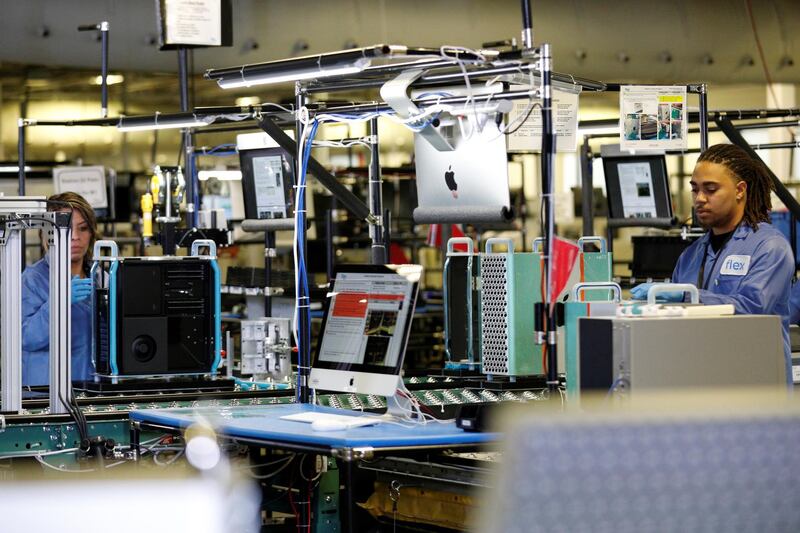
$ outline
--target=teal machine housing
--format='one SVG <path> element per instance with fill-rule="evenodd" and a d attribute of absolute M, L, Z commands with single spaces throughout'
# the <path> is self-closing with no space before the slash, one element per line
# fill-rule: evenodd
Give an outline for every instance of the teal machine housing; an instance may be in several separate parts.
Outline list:
<path fill-rule="evenodd" d="M 492 376 L 524 376 L 537 374 L 542 365 L 536 366 L 535 358 L 536 348 L 535 341 L 534 306 L 538 277 L 533 275 L 536 258 L 533 253 L 515 252 L 511 239 L 493 238 L 486 241 L 484 253 L 480 256 L 480 292 L 482 373 Z M 497 244 L 505 244 L 506 251 L 497 253 L 494 249 Z"/>
<path fill-rule="evenodd" d="M 197 240 L 192 243 L 191 255 L 183 257 L 119 257 L 116 244 L 110 241 L 97 241 L 94 250 L 94 262 L 91 270 L 93 317 L 93 342 L 92 359 L 98 378 L 145 377 L 156 375 L 215 375 L 221 361 L 220 278 L 215 242 L 208 240 Z M 199 254 L 202 248 L 208 248 L 208 254 Z M 109 250 L 110 255 L 102 256 L 103 249 Z"/>
<path fill-rule="evenodd" d="M 614 316 L 621 301 L 621 288 L 617 283 L 607 282 L 589 282 L 576 284 L 572 289 L 571 300 L 564 303 L 564 348 L 567 398 L 571 400 L 577 400 L 579 396 L 580 382 L 579 337 L 579 319 L 585 317 Z M 602 300 L 597 300 L 598 295 L 605 298 Z M 607 296 L 610 292 L 612 296 L 610 300 Z"/>
<path fill-rule="evenodd" d="M 508 239 L 488 239 L 484 253 L 476 253 L 472 239 L 461 237 L 448 240 L 444 272 L 445 343 L 448 369 L 477 370 L 491 376 L 522 376 L 543 374 L 543 346 L 535 344 L 534 305 L 542 301 L 541 286 L 542 272 L 541 239 L 533 240 L 533 253 L 514 251 L 512 241 Z M 569 308 L 573 313 L 577 309 L 587 309 L 587 303 L 607 302 L 614 288 L 608 285 L 612 276 L 612 261 L 604 238 L 596 236 L 580 238 L 578 244 L 580 251 L 575 268 L 559 300 L 566 300 L 565 304 L 578 304 Z M 577 328 L 568 327 L 561 330 L 566 333 L 568 342 L 560 344 L 560 370 L 566 370 L 568 382 L 572 358 L 568 355 L 576 351 L 569 342 L 573 335 L 577 340 Z M 569 300 L 570 290 L 579 283 L 599 283 L 605 283 L 604 288 L 578 292 Z M 585 251 L 586 244 L 597 244 L 597 251 Z M 505 245 L 505 251 L 497 252 L 497 245 Z M 466 246 L 466 252 L 455 248 L 459 245 Z"/>

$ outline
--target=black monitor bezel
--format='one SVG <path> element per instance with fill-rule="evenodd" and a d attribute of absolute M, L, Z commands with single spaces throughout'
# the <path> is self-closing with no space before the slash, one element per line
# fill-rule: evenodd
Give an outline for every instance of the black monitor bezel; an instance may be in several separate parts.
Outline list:
<path fill-rule="evenodd" d="M 404 362 L 417 300 L 419 287 L 422 277 L 422 269 L 420 266 L 420 279 L 412 284 L 408 318 L 404 328 L 401 352 L 396 364 L 392 367 L 377 365 L 341 363 L 319 360 L 328 319 L 332 297 L 327 297 L 324 304 L 324 312 L 318 340 L 312 364 L 312 368 L 355 372 L 392 375 L 400 375 Z M 330 290 L 332 291 L 335 285 L 335 280 L 340 273 L 362 273 L 385 274 L 396 274 L 396 268 L 404 265 L 354 265 L 338 265 L 334 270 L 334 275 L 331 281 Z"/>
<path fill-rule="evenodd" d="M 623 163 L 648 162 L 650 166 L 654 192 L 656 196 L 656 216 L 652 220 L 672 219 L 674 216 L 671 196 L 669 186 L 669 176 L 666 164 L 665 154 L 651 154 L 641 155 L 602 157 L 606 187 L 606 194 L 608 205 L 608 219 L 647 222 L 648 218 L 625 217 L 619 183 L 618 164 Z M 666 213 L 662 212 L 666 203 Z"/>
<path fill-rule="evenodd" d="M 291 193 L 295 178 L 293 159 L 282 147 L 267 147 L 254 149 L 240 150 L 239 155 L 242 178 L 243 196 L 246 219 L 259 219 L 253 167 L 253 159 L 279 155 L 281 158 L 284 176 L 283 181 L 284 197 L 286 209 L 286 217 L 272 217 L 276 218 L 293 218 L 294 200 Z"/>

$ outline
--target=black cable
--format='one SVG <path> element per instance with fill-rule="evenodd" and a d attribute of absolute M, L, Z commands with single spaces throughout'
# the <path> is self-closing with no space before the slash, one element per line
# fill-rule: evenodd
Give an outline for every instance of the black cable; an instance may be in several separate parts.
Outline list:
<path fill-rule="evenodd" d="M 511 131 L 507 131 L 503 133 L 507 136 L 515 133 L 523 126 L 530 116 L 534 109 L 539 108 L 541 112 L 542 106 L 538 103 L 534 103 L 533 105 L 529 105 L 529 108 L 526 114 L 524 119 L 522 119 L 518 125 Z"/>
<path fill-rule="evenodd" d="M 176 245 L 177 248 L 181 247 L 186 237 L 190 234 L 197 232 L 205 239 L 209 239 L 208 238 L 200 228 L 193 228 L 192 230 L 185 233 L 184 234 Z"/>

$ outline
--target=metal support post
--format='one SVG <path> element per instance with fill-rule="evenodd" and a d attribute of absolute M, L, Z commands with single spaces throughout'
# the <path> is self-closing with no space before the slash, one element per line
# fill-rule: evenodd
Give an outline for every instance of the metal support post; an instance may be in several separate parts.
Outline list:
<path fill-rule="evenodd" d="M 6 412 L 20 412 L 22 405 L 22 381 L 21 366 L 22 362 L 21 293 L 22 232 L 11 228 L 11 223 L 6 220 L 5 225 L 0 231 L 0 308 L 2 312 L 0 319 L 0 339 L 2 343 L 2 350 L 0 354 L 0 408 Z"/>
<path fill-rule="evenodd" d="M 369 169 L 369 179 L 368 196 L 370 212 L 369 225 L 369 231 L 371 239 L 371 259 L 373 264 L 385 264 L 387 260 L 386 246 L 384 240 L 382 215 L 383 211 L 382 190 L 382 182 L 380 166 L 378 132 L 378 117 L 373 117 L 370 121 L 370 147 L 371 157 Z"/>
<path fill-rule="evenodd" d="M 702 83 L 699 87 L 699 113 L 700 135 L 700 141 L 701 153 L 708 149 L 709 136 L 708 117 L 707 94 L 707 85 Z"/>
<path fill-rule="evenodd" d="M 71 385 L 71 258 L 70 244 L 71 234 L 71 213 L 63 212 L 54 212 L 46 214 L 54 223 L 52 228 L 47 229 L 48 239 L 48 260 L 50 268 L 49 290 L 50 312 L 50 367 L 49 388 L 50 414 L 68 414 L 67 403 L 72 394 Z"/>
<path fill-rule="evenodd" d="M 522 43 L 522 50 L 530 50 L 533 46 L 533 38 L 532 21 L 530 0 L 521 0 L 522 16 L 523 27 L 521 35 Z"/>
<path fill-rule="evenodd" d="M 27 123 L 24 118 L 20 118 L 18 122 L 18 194 L 20 197 L 25 196 L 26 184 L 26 162 L 25 145 L 26 141 L 25 134 Z M 21 260 L 20 271 L 24 270 L 26 262 L 26 240 L 24 232 L 20 236 Z"/>
<path fill-rule="evenodd" d="M 107 83 L 108 73 L 109 43 L 109 25 L 108 21 L 103 21 L 98 25 L 101 33 L 101 116 L 104 118 L 108 116 L 108 81 Z"/>
<path fill-rule="evenodd" d="M 309 294 L 295 294 L 299 301 L 298 326 L 299 331 L 298 368 L 296 391 L 298 403 L 309 403 L 310 393 L 308 383 L 308 378 L 310 370 L 310 337 L 309 333 L 310 323 Z M 306 105 L 306 96 L 301 85 L 298 81 L 295 86 L 295 108 L 298 112 L 295 128 L 295 138 L 298 142 L 296 155 L 295 166 L 297 177 L 295 184 L 299 185 L 303 154 L 300 149 L 301 143 L 299 142 L 303 134 L 303 125 L 299 118 L 299 110 Z M 299 234 L 296 239 L 305 247 L 306 237 L 306 226 L 304 222 L 296 226 L 296 230 Z M 302 255 L 303 259 L 302 266 L 298 260 L 298 267 L 306 271 L 306 250 L 304 249 Z M 302 190 L 300 194 L 305 195 L 306 191 Z M 296 210 L 300 207 L 295 205 Z"/>
<path fill-rule="evenodd" d="M 332 206 L 325 211 L 326 243 L 326 271 L 328 284 L 331 284 L 333 279 L 333 274 L 335 263 L 335 244 L 334 246 L 335 229 L 333 216 L 334 212 L 333 206 L 336 202 L 335 197 L 332 197 Z"/>
<path fill-rule="evenodd" d="M 197 207 L 199 188 L 196 175 L 194 161 L 194 134 L 192 128 L 182 129 L 184 153 L 186 184 L 186 201 L 187 225 L 195 229 L 198 225 L 198 216 Z M 181 46 L 178 50 L 178 64 L 180 103 L 181 112 L 188 112 L 190 107 L 189 96 L 189 74 L 188 57 L 189 51 Z"/>
<path fill-rule="evenodd" d="M 264 317 L 272 317 L 272 298 L 271 294 L 272 288 L 272 260 L 276 255 L 276 250 L 275 231 L 265 231 L 265 239 L 264 266 L 265 270 L 264 297 Z"/>
<path fill-rule="evenodd" d="M 24 119 L 20 118 L 18 122 L 18 196 L 25 196 L 25 186 L 26 176 L 25 169 L 26 165 L 25 156 L 25 131 L 26 123 Z"/>
<path fill-rule="evenodd" d="M 582 218 L 583 236 L 590 236 L 594 235 L 594 223 L 593 202 L 594 198 L 593 187 L 593 157 L 590 145 L 590 138 L 585 136 L 580 150 L 581 172 L 582 202 Z"/>
<path fill-rule="evenodd" d="M 541 153 L 542 175 L 542 189 L 545 230 L 543 237 L 543 255 L 545 282 L 545 292 L 543 300 L 543 312 L 547 319 L 544 325 L 545 341 L 547 348 L 547 382 L 550 390 L 555 390 L 558 386 L 556 330 L 555 321 L 555 306 L 552 305 L 555 295 L 552 294 L 551 282 L 553 278 L 552 254 L 554 233 L 554 207 L 553 188 L 555 143 L 552 114 L 551 73 L 551 53 L 549 44 L 543 44 L 540 49 L 542 109 L 542 146 Z"/>

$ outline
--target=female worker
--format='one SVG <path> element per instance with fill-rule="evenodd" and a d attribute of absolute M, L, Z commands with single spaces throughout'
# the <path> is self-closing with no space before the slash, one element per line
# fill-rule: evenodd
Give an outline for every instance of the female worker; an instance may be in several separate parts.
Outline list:
<path fill-rule="evenodd" d="M 709 231 L 686 249 L 680 257 L 672 275 L 672 283 L 692 283 L 699 289 L 700 301 L 706 304 L 733 304 L 736 314 L 765 314 L 781 316 L 788 377 L 791 381 L 791 363 L 788 332 L 789 314 L 789 297 L 794 268 L 790 246 L 785 237 L 768 223 L 771 206 L 771 178 L 763 164 L 753 159 L 742 149 L 734 145 L 718 144 L 707 149 L 699 158 L 690 181 L 696 216 L 700 224 Z M 633 298 L 644 299 L 651 284 L 642 284 L 632 290 Z M 667 294 L 667 300 L 678 301 L 683 300 L 683 294 Z"/>
<path fill-rule="evenodd" d="M 97 226 L 93 209 L 84 198 L 75 193 L 67 192 L 49 197 L 51 210 L 71 212 L 71 306 L 72 380 L 77 381 L 89 379 L 92 373 L 91 356 L 91 281 L 88 277 L 94 243 L 97 238 Z M 22 381 L 25 386 L 47 385 L 49 381 L 49 264 L 46 256 L 23 271 L 22 279 Z"/>

